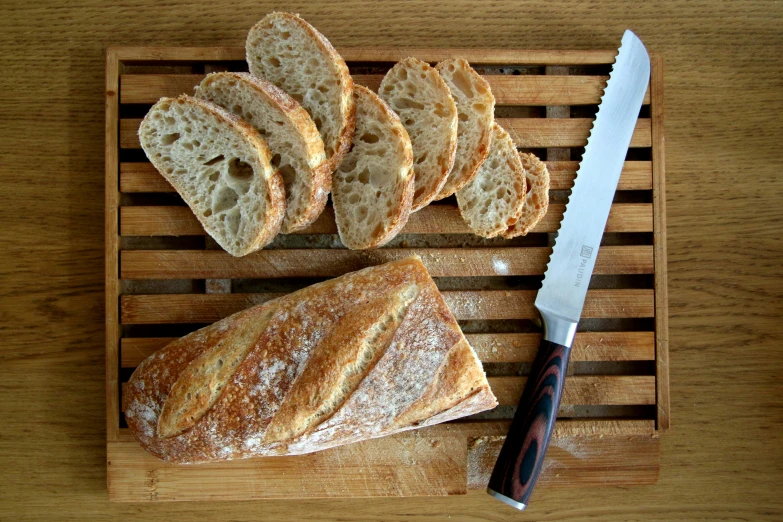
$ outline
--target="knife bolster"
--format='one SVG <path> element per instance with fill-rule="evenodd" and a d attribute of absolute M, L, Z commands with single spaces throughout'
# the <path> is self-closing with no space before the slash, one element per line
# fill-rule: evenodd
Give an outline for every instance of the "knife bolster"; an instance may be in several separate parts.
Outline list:
<path fill-rule="evenodd" d="M 550 342 L 571 348 L 577 328 L 577 322 L 567 319 L 545 310 L 539 309 L 543 321 L 544 329 L 544 334 L 543 339 Z"/>

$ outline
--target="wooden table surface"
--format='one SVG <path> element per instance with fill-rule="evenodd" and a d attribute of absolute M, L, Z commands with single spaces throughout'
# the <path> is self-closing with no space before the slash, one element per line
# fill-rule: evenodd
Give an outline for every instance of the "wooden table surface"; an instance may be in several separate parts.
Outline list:
<path fill-rule="evenodd" d="M 183 2 L 129 1 L 118 3 L 4 1 L 0 24 L 0 184 L 3 200 L 0 210 L 0 335 L 0 520 L 136 520 L 416 520 L 427 517 L 460 520 L 782 519 L 783 515 L 783 275 L 783 154 L 783 2 L 596 2 L 584 0 L 498 1 L 322 2 Z M 107 502 L 104 437 L 103 214 L 104 51 L 109 44 L 242 45 L 248 27 L 272 9 L 298 11 L 339 46 L 380 45 L 587 49 L 616 47 L 623 30 L 629 26 L 665 58 L 672 429 L 662 437 L 660 483 L 650 488 L 539 489 L 528 512 L 520 514 L 479 492 L 453 498 L 120 505 Z"/>

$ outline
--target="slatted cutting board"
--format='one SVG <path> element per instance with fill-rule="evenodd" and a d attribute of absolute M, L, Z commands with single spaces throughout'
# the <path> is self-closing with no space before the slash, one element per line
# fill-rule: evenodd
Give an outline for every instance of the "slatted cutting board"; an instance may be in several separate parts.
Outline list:
<path fill-rule="evenodd" d="M 485 240 L 469 234 L 452 197 L 413 214 L 401 235 L 384 248 L 365 252 L 347 251 L 339 242 L 330 207 L 307 231 L 277 238 L 268 248 L 240 259 L 230 257 L 209 238 L 186 206 L 143 156 L 136 133 L 141 118 L 159 97 L 190 93 L 206 72 L 245 69 L 243 48 L 111 48 L 107 54 L 106 127 L 106 204 L 107 454 L 109 496 L 114 501 L 139 501 L 326 497 L 450 495 L 485 486 L 536 351 L 542 328 L 533 304 L 615 51 L 541 51 L 474 49 L 341 49 L 356 81 L 376 90 L 385 71 L 402 57 L 413 56 L 432 62 L 455 56 L 467 58 L 488 81 L 497 99 L 496 117 L 523 151 L 532 151 L 546 161 L 552 177 L 550 209 L 546 217 L 527 238 Z M 333 276 L 419 253 L 484 365 L 500 407 L 472 418 L 305 456 L 264 458 L 197 466 L 168 465 L 146 454 L 128 432 L 120 406 L 123 385 L 140 362 L 173 339 L 244 308 Z M 651 82 L 622 173 L 575 342 L 554 439 L 541 481 L 542 487 L 651 484 L 658 479 L 659 433 L 669 427 L 662 60 L 653 56 Z"/>

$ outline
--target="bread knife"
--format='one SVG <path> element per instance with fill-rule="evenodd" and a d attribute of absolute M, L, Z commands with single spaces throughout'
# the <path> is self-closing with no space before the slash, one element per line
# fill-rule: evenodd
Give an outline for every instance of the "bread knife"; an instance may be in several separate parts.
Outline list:
<path fill-rule="evenodd" d="M 626 30 L 602 98 L 561 224 L 535 305 L 543 320 L 544 334 L 509 431 L 490 478 L 487 491 L 492 496 L 517 509 L 525 509 L 539 475 L 553 430 L 561 398 L 569 355 L 613 198 L 650 78 L 650 60 L 643 43 L 632 31 Z"/>

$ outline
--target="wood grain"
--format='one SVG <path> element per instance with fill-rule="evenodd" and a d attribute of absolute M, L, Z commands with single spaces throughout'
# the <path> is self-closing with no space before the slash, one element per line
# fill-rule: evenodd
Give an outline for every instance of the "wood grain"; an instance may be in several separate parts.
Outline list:
<path fill-rule="evenodd" d="M 556 119 L 534 118 L 497 118 L 496 122 L 506 130 L 519 148 L 576 147 L 585 147 L 592 125 L 592 119 L 588 118 Z M 122 118 L 120 122 L 120 132 L 119 141 L 121 149 L 141 149 L 137 130 L 142 122 L 140 118 Z M 640 118 L 637 123 L 630 146 L 634 148 L 651 146 L 651 126 L 649 118 Z"/>
<path fill-rule="evenodd" d="M 290 497 L 303 488 L 303 479 L 308 483 L 306 496 L 311 498 L 350 497 L 353 490 L 369 488 L 376 497 L 391 497 L 433 495 L 437 496 L 463 494 L 466 490 L 466 446 L 460 438 L 452 437 L 429 439 L 418 437 L 386 437 L 304 456 L 255 459 L 187 466 L 168 464 L 146 453 L 135 441 L 109 443 L 106 462 L 120 471 L 112 475 L 108 483 L 109 499 L 116 501 L 136 502 L 143 501 L 235 500 Z M 186 487 L 190 483 L 205 484 L 205 487 Z M 430 483 L 435 491 L 427 491 Z"/>
<path fill-rule="evenodd" d="M 544 106 L 550 104 L 553 100 L 570 105 L 583 105 L 598 104 L 608 76 L 549 77 L 493 74 L 483 76 L 489 84 L 498 105 L 517 105 Z M 181 75 L 147 74 L 143 75 L 126 74 L 121 77 L 120 103 L 135 104 L 152 104 L 162 97 L 175 97 L 181 94 L 193 94 L 194 87 L 202 81 L 204 75 L 197 74 Z M 382 74 L 353 74 L 354 82 L 377 92 L 383 78 Z M 649 104 L 649 91 L 645 97 L 644 103 Z"/>
<path fill-rule="evenodd" d="M 110 52 L 106 55 L 106 107 L 105 140 L 106 146 L 105 165 L 108 181 L 105 190 L 105 208 L 108 209 L 105 215 L 105 266 L 106 276 L 105 295 L 106 317 L 105 325 L 106 399 L 108 415 L 106 419 L 107 441 L 116 440 L 119 423 L 118 386 L 118 369 L 115 363 L 118 357 L 120 335 L 118 301 L 119 293 L 119 223 L 118 208 L 120 201 L 118 182 L 118 161 L 117 149 L 113 144 L 118 140 L 118 130 L 114 123 L 119 116 L 118 90 L 119 62 L 115 54 Z"/>
<path fill-rule="evenodd" d="M 292 277 L 332 277 L 371 266 L 416 255 L 420 256 L 432 277 L 462 277 L 544 275 L 552 248 L 544 247 L 505 248 L 442 248 L 438 249 L 388 248 L 366 252 L 337 249 L 324 249 L 262 250 L 241 258 L 234 257 L 222 250 L 128 250 L 120 253 L 121 279 L 283 278 Z M 599 250 L 594 274 L 651 274 L 653 269 L 653 246 L 608 246 Z"/>
<path fill-rule="evenodd" d="M 665 162 L 665 144 L 663 138 L 664 114 L 663 91 L 664 87 L 663 70 L 663 59 L 659 56 L 652 56 L 651 89 L 657 103 L 651 113 L 653 138 L 659 138 L 660 146 L 653 151 L 653 179 L 655 187 L 654 204 L 659 211 L 654 217 L 655 266 L 656 270 L 654 278 L 656 317 L 656 331 L 661 333 L 656 340 L 657 413 L 657 428 L 662 431 L 670 429 L 670 393 L 669 370 L 668 303 L 666 221 L 666 193 L 664 168 Z"/>
<path fill-rule="evenodd" d="M 173 294 L 121 295 L 120 300 L 120 319 L 122 324 L 210 323 L 251 306 L 263 303 L 282 295 L 277 293 L 253 293 L 249 294 Z M 538 318 L 538 313 L 533 306 L 536 291 L 528 290 L 497 291 L 487 290 L 483 291 L 446 291 L 441 293 L 452 312 L 458 320 L 501 320 Z M 652 317 L 654 309 L 653 291 L 644 289 L 623 289 L 619 290 L 588 290 L 581 318 L 627 318 Z"/>
<path fill-rule="evenodd" d="M 120 191 L 126 193 L 166 193 L 175 192 L 174 188 L 158 173 L 151 163 L 143 162 L 122 162 L 120 166 Z M 652 190 L 652 163 L 647 161 L 627 161 L 624 166 L 618 185 L 618 190 Z M 569 190 L 573 185 L 578 162 L 574 161 L 545 161 L 550 174 L 550 190 Z"/>
<path fill-rule="evenodd" d="M 172 236 L 205 235 L 203 228 L 190 210 L 182 206 L 139 206 L 124 206 L 120 208 L 120 226 L 122 236 Z M 456 206 L 444 205 L 430 205 L 411 215 L 401 234 L 469 234 L 470 230 L 462 219 Z M 644 203 L 619 203 L 612 206 L 604 232 L 652 232 L 652 205 Z M 312 225 L 294 233 L 299 234 L 336 234 L 337 230 L 331 205 L 329 205 L 322 214 Z M 545 215 L 531 233 L 554 232 L 559 228 L 565 205 L 553 202 Z"/>
<path fill-rule="evenodd" d="M 655 359 L 655 338 L 653 332 L 578 332 L 574 340 L 570 361 L 638 361 Z M 466 334 L 467 339 L 483 362 L 500 362 L 505 363 L 532 362 L 534 358 L 541 338 L 541 334 L 529 334 L 521 333 L 499 334 Z M 122 368 L 135 368 L 144 359 L 174 340 L 176 338 L 122 338 L 120 345 L 120 363 Z"/>
<path fill-rule="evenodd" d="M 286 3 L 254 2 L 171 4 L 164 9 L 150 0 L 111 4 L 89 0 L 71 4 L 10 1 L 0 19 L 3 74 L 0 81 L 9 103 L 0 104 L 2 151 L 0 190 L 14 201 L 2 207 L 0 263 L 3 362 L 0 366 L 0 409 L 3 415 L 3 450 L 0 454 L 0 478 L 4 485 L 0 514 L 2 520 L 135 520 L 294 521 L 518 520 L 522 516 L 478 491 L 450 498 L 368 499 L 201 503 L 117 504 L 108 502 L 106 477 L 104 277 L 105 47 L 112 43 L 170 46 L 232 46 L 232 53 L 209 57 L 241 60 L 245 31 L 267 11 L 283 8 L 300 12 L 339 46 L 475 47 L 493 56 L 492 48 L 561 49 L 612 49 L 628 26 L 666 60 L 666 188 L 669 276 L 672 429 L 660 438 L 661 479 L 653 486 L 612 488 L 550 488 L 542 480 L 529 518 L 547 520 L 779 520 L 783 517 L 781 452 L 783 427 L 783 360 L 779 355 L 783 301 L 780 229 L 783 222 L 783 179 L 780 175 L 781 97 L 783 4 L 768 1 L 714 2 L 676 0 L 668 3 L 609 1 L 494 2 L 479 5 L 475 1 Z M 563 471 L 584 462 L 572 440 L 557 451 L 568 462 L 548 475 L 560 484 L 577 480 Z M 628 476 L 622 464 L 635 456 L 617 453 L 596 476 Z M 613 51 L 601 52 L 606 64 L 614 59 Z"/>

